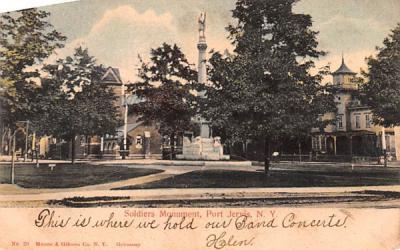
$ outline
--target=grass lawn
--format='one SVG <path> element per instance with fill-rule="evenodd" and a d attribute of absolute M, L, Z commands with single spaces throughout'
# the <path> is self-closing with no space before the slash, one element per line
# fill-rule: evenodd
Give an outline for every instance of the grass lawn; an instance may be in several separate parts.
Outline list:
<path fill-rule="evenodd" d="M 236 188 L 259 187 L 328 187 L 351 186 L 397 185 L 400 184 L 400 171 L 374 171 L 356 170 L 352 171 L 348 170 L 330 171 L 273 170 L 270 171 L 270 175 L 266 176 L 263 172 L 254 172 L 222 170 L 205 170 L 203 171 L 195 171 L 154 182 L 139 185 L 123 187 L 117 189 L 140 189 L 163 188 Z"/>
<path fill-rule="evenodd" d="M 52 171 L 47 165 L 41 165 L 38 169 L 33 165 L 22 165 L 16 165 L 15 171 L 16 181 L 17 185 L 27 188 L 65 188 L 80 187 L 90 185 L 106 183 L 123 180 L 163 172 L 161 170 L 146 168 L 128 168 L 121 166 L 96 166 L 85 164 L 57 164 Z M 10 183 L 10 171 L 11 167 L 8 165 L 0 165 L 0 183 Z"/>

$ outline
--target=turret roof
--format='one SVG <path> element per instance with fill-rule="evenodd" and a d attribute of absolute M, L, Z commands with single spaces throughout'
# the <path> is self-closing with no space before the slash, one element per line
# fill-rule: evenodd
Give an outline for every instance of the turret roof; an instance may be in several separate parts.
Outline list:
<path fill-rule="evenodd" d="M 341 65 L 336 71 L 332 73 L 333 75 L 344 74 L 350 74 L 355 75 L 357 74 L 350 69 L 348 67 L 345 63 L 344 61 L 344 57 L 342 55 L 342 63 Z"/>

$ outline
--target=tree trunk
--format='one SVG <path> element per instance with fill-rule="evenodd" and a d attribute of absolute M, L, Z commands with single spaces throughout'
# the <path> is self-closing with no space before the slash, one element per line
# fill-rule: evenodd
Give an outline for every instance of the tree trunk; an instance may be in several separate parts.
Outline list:
<path fill-rule="evenodd" d="M 87 149 L 87 157 L 88 159 L 91 153 L 91 136 L 87 136 L 87 146 L 88 144 Z"/>
<path fill-rule="evenodd" d="M 71 140 L 71 145 L 72 143 L 71 148 L 71 163 L 74 164 L 75 162 L 75 135 L 74 135 Z"/>
<path fill-rule="evenodd" d="M 298 143 L 299 157 L 299 162 L 302 162 L 302 148 L 301 141 L 302 140 L 298 139 Z"/>
<path fill-rule="evenodd" d="M 269 137 L 265 137 L 264 156 L 264 166 L 265 174 L 267 175 L 269 174 L 270 162 L 270 157 L 271 153 L 270 150 L 271 142 L 270 144 L 270 139 Z"/>
<path fill-rule="evenodd" d="M 11 150 L 12 144 L 12 135 L 9 139 L 8 142 L 7 155 L 11 155 L 11 151 L 13 150 Z M 9 134 L 11 135 L 11 133 Z"/>
<path fill-rule="evenodd" d="M 39 149 L 35 148 L 35 153 L 36 163 L 36 167 L 39 167 L 39 159 L 38 150 Z"/>
<path fill-rule="evenodd" d="M 175 151 L 175 133 L 172 133 L 170 137 L 170 148 L 171 146 L 170 160 L 173 160 L 174 159 Z"/>
<path fill-rule="evenodd" d="M 12 136 L 12 146 L 11 151 L 12 155 L 11 172 L 11 184 L 15 184 L 15 143 L 16 145 L 15 132 Z"/>
<path fill-rule="evenodd" d="M 246 140 L 243 140 L 242 143 L 242 151 L 243 151 L 242 155 L 246 160 L 247 158 L 247 149 Z"/>

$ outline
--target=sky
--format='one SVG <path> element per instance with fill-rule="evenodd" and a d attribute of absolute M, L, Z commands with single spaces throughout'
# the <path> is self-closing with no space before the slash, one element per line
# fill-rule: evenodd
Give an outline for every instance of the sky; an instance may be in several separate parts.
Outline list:
<path fill-rule="evenodd" d="M 235 5 L 235 0 L 81 0 L 75 2 L 53 5 L 40 8 L 51 13 L 49 20 L 56 29 L 68 37 L 65 47 L 49 58 L 48 62 L 72 54 L 74 48 L 80 45 L 88 48 L 90 54 L 96 57 L 99 63 L 121 69 L 122 80 L 133 82 L 137 79 L 136 75 L 138 66 L 138 53 L 145 59 L 149 57 L 150 49 L 160 46 L 163 42 L 176 43 L 183 50 L 190 62 L 197 64 L 197 51 L 198 29 L 197 18 L 201 12 L 207 12 L 207 24 L 206 33 L 208 48 L 221 51 L 232 48 L 225 29 L 228 24 L 234 22 L 231 16 L 231 11 Z M 346 63 L 354 72 L 360 72 L 360 68 L 365 68 L 365 58 L 376 53 L 375 47 L 382 45 L 382 41 L 400 21 L 400 0 L 301 0 L 295 5 L 294 12 L 310 14 L 313 20 L 313 30 L 319 31 L 318 39 L 319 48 L 329 53 L 317 62 L 318 67 L 330 64 L 332 70 L 336 70 L 340 65 L 342 51 L 345 58 Z"/>

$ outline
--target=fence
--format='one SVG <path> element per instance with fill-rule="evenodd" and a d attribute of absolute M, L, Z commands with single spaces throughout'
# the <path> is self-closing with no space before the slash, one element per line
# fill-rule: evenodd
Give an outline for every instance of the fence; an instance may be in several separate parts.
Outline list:
<path fill-rule="evenodd" d="M 379 161 L 379 157 L 371 156 L 341 155 L 313 154 L 315 155 L 307 154 L 300 155 L 298 154 L 283 154 L 273 158 L 274 161 L 298 161 L 307 162 L 311 161 L 324 162 L 356 162 L 371 163 L 376 163 Z"/>

